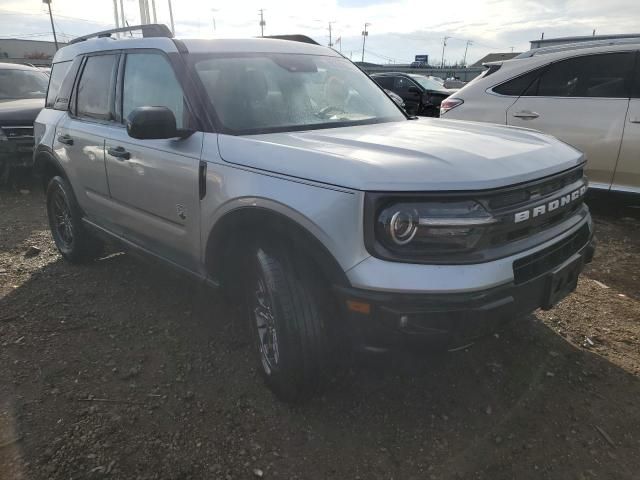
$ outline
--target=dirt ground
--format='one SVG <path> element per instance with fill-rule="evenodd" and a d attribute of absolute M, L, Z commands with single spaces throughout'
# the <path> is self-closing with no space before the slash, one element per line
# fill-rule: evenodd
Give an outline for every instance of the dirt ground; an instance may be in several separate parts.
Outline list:
<path fill-rule="evenodd" d="M 239 332 L 237 312 L 217 300 L 213 292 L 125 254 L 113 254 L 84 267 L 65 264 L 56 252 L 47 229 L 43 197 L 34 187 L 31 192 L 0 191 L 0 479 L 11 479 L 271 479 L 640 479 L 640 209 L 611 207 L 607 200 L 594 203 L 599 247 L 595 261 L 582 278 L 577 292 L 550 312 L 540 312 L 458 352 L 401 353 L 393 357 L 361 359 L 348 366 L 324 395 L 296 408 L 280 403 L 261 385 L 247 341 Z"/>

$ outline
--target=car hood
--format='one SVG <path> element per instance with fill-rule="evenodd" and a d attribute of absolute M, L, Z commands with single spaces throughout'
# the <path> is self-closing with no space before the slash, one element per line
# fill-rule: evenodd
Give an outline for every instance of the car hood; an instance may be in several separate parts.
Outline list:
<path fill-rule="evenodd" d="M 18 125 L 32 124 L 40 111 L 44 107 L 45 101 L 42 97 L 39 99 L 12 99 L 0 100 L 0 125 L 8 125 L 11 123 Z"/>
<path fill-rule="evenodd" d="M 220 135 L 218 140 L 221 157 L 228 162 L 280 174 L 358 190 L 383 191 L 426 191 L 491 189 L 536 179 L 574 167 L 583 161 L 583 155 L 574 148 L 551 137 L 531 130 L 480 123 L 425 118 L 425 119 L 321 130 L 242 136 Z"/>

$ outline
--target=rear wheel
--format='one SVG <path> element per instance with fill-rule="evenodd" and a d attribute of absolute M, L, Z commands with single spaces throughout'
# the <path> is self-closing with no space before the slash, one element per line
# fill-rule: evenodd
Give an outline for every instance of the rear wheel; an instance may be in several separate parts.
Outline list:
<path fill-rule="evenodd" d="M 102 252 L 103 243 L 88 232 L 83 224 L 80 209 L 69 184 L 63 177 L 55 176 L 49 182 L 47 189 L 47 210 L 50 228 L 56 246 L 63 257 L 74 263 L 82 263 L 96 258 Z"/>
<path fill-rule="evenodd" d="M 276 247 L 258 247 L 252 250 L 250 276 L 246 289 L 248 300 L 247 304 L 258 356 L 258 367 L 267 385 L 282 401 L 294 402 L 302 399 L 313 393 L 322 381 L 327 362 L 327 328 L 319 303 L 322 297 L 314 286 L 312 272 L 308 264 L 294 255 Z"/>

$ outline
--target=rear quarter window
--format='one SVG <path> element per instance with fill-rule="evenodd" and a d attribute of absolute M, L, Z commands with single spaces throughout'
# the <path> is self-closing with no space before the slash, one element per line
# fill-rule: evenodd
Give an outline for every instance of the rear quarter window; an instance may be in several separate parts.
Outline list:
<path fill-rule="evenodd" d="M 46 99 L 45 108 L 53 108 L 61 86 L 72 62 L 70 61 L 55 63 L 52 67 Z"/>

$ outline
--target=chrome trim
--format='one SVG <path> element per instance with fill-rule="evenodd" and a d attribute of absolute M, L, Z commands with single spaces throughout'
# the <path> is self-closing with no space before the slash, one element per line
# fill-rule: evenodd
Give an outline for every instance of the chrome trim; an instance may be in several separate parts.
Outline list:
<path fill-rule="evenodd" d="M 437 226 L 435 227 L 444 226 L 476 226 L 493 224 L 499 221 L 495 217 L 480 218 L 427 218 L 423 217 L 419 219 L 418 224 L 421 226 Z"/>

